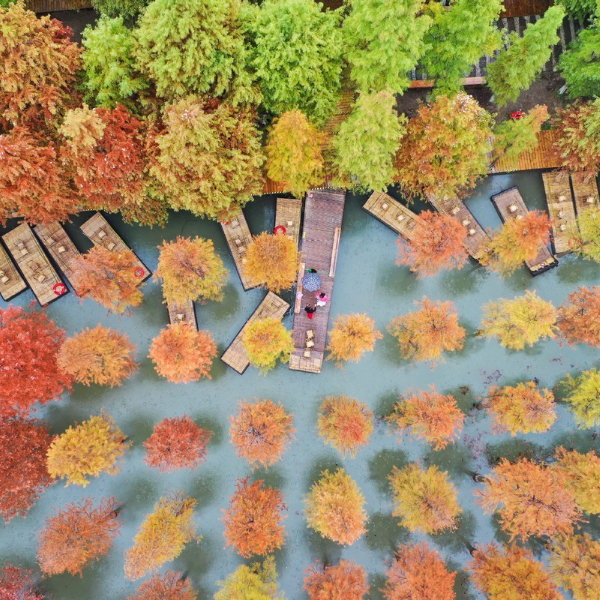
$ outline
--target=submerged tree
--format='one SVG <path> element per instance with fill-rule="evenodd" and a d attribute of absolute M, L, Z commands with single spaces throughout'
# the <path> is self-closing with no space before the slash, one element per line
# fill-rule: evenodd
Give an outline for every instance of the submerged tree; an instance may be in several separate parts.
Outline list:
<path fill-rule="evenodd" d="M 146 581 L 141 584 L 134 594 L 127 597 L 127 600 L 198 600 L 198 595 L 189 580 L 185 579 L 182 574 L 171 571 L 168 571 L 161 575 L 156 574 Z"/>
<path fill-rule="evenodd" d="M 574 236 L 571 240 L 574 252 L 583 258 L 597 262 L 600 262 L 600 210 L 597 208 L 589 208 L 583 211 L 580 211 L 577 218 L 577 222 L 579 233 L 574 232 Z M 598 146 L 600 149 L 600 140 Z"/>
<path fill-rule="evenodd" d="M 45 600 L 46 596 L 36 592 L 33 577 L 33 572 L 22 568 L 16 567 L 10 564 L 5 564 L 0 570 L 0 589 L 2 593 L 2 600 Z"/>
<path fill-rule="evenodd" d="M 598 97 L 600 93 L 600 65 L 598 61 L 597 50 L 600 40 L 600 29 L 596 22 L 590 26 L 581 30 L 565 52 L 561 53 L 559 60 L 559 69 L 566 82 L 567 88 L 566 92 L 568 97 L 572 99 L 582 97 Z M 597 10 L 597 3 L 590 0 L 584 0 L 585 4 L 592 5 L 592 10 Z M 570 4 L 578 3 L 578 0 L 569 0 Z"/>
<path fill-rule="evenodd" d="M 250 364 L 257 368 L 264 374 L 275 367 L 279 359 L 284 363 L 288 362 L 294 346 L 291 334 L 278 318 L 270 317 L 254 320 L 246 326 L 242 338 L 242 344 L 247 354 Z"/>
<path fill-rule="evenodd" d="M 261 563 L 255 563 L 251 565 L 241 565 L 223 581 L 217 582 L 221 589 L 214 594 L 214 600 L 284 600 L 283 594 L 278 594 L 277 575 L 274 557 L 270 556 Z"/>
<path fill-rule="evenodd" d="M 349 315 L 338 315 L 329 333 L 329 342 L 327 349 L 330 353 L 327 360 L 336 360 L 336 366 L 343 367 L 343 361 L 358 361 L 364 353 L 373 351 L 376 341 L 383 338 L 382 334 L 375 329 L 375 321 L 365 314 L 354 313 Z"/>
<path fill-rule="evenodd" d="M 593 369 L 584 371 L 575 377 L 568 374 L 564 382 L 568 390 L 566 397 L 563 400 L 569 404 L 568 408 L 573 414 L 576 422 L 580 428 L 589 428 L 593 427 L 600 422 L 600 404 L 597 399 L 600 397 L 600 371 Z"/>
<path fill-rule="evenodd" d="M 567 300 L 558 309 L 557 327 L 561 335 L 569 345 L 583 343 L 595 348 L 600 347 L 600 285 L 591 288 L 581 287 L 569 295 Z"/>
<path fill-rule="evenodd" d="M 498 124 L 494 131 L 494 149 L 497 159 L 501 158 L 511 160 L 516 160 L 523 152 L 537 148 L 539 143 L 538 136 L 542 126 L 549 118 L 548 108 L 544 105 L 536 105 L 524 116 L 520 118 L 510 118 Z"/>
<path fill-rule="evenodd" d="M 247 249 L 244 266 L 244 274 L 251 280 L 254 285 L 260 285 L 277 294 L 292 287 L 296 281 L 299 264 L 299 255 L 296 241 L 286 235 L 262 233 L 254 237 Z"/>
<path fill-rule="evenodd" d="M 367 574 L 364 568 L 349 560 L 340 560 L 337 565 L 325 564 L 318 561 L 306 569 L 303 589 L 307 592 L 309 600 L 364 600 L 365 596 L 369 591 L 369 586 L 367 580 Z"/>
<path fill-rule="evenodd" d="M 576 503 L 580 509 L 589 514 L 600 514 L 600 458 L 593 449 L 584 455 L 574 450 L 568 452 L 564 447 L 560 447 L 555 450 L 558 462 L 555 466 L 563 476 L 567 486 L 574 494 Z"/>

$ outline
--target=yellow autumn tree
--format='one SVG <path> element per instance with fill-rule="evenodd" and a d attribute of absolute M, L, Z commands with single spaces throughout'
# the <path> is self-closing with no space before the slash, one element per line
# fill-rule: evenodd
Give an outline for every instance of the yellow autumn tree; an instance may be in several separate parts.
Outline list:
<path fill-rule="evenodd" d="M 585 455 L 574 450 L 569 451 L 562 447 L 558 447 L 555 454 L 559 462 L 552 466 L 562 473 L 567 487 L 572 491 L 575 497 L 575 501 L 580 509 L 591 514 L 600 514 L 600 458 L 593 449 Z"/>
<path fill-rule="evenodd" d="M 330 353 L 327 360 L 335 360 L 338 367 L 343 367 L 343 361 L 358 361 L 364 353 L 373 351 L 376 341 L 383 338 L 382 334 L 376 330 L 374 320 L 365 314 L 354 313 L 349 315 L 338 315 L 329 334 L 329 344 L 327 349 Z"/>
<path fill-rule="evenodd" d="M 279 234 L 269 234 L 264 232 L 254 237 L 247 250 L 244 266 L 244 273 L 254 284 L 262 286 L 273 292 L 277 293 L 291 288 L 296 281 L 299 264 L 299 255 L 296 242 L 288 236 Z"/>
<path fill-rule="evenodd" d="M 291 334 L 277 318 L 266 318 L 253 321 L 245 328 L 242 338 L 242 342 L 250 363 L 257 368 L 264 374 L 276 366 L 278 359 L 285 363 L 289 361 L 290 355 L 293 348 L 293 342 Z"/>

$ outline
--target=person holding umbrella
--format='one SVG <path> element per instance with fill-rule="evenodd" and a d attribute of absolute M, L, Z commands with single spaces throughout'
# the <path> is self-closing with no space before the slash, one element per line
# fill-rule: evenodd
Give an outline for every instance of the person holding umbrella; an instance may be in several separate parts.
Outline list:
<path fill-rule="evenodd" d="M 306 273 L 302 278 L 301 282 L 304 290 L 310 292 L 315 292 L 320 289 L 322 281 L 320 277 L 315 269 L 309 269 Z"/>

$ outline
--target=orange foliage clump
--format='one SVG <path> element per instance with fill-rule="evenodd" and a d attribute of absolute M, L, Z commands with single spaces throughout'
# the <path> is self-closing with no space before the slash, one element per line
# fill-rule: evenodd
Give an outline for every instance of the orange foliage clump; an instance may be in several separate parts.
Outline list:
<path fill-rule="evenodd" d="M 307 569 L 305 573 L 304 588 L 310 600 L 364 600 L 365 595 L 369 593 L 369 587 L 367 579 L 367 574 L 364 568 L 349 560 L 340 560 L 339 565 L 324 565 L 318 561 Z"/>
<path fill-rule="evenodd" d="M 183 578 L 182 574 L 170 571 L 168 571 L 162 575 L 155 574 L 148 580 L 141 584 L 134 594 L 128 596 L 127 600 L 197 600 L 198 596 L 196 592 L 189 581 Z"/>
<path fill-rule="evenodd" d="M 382 334 L 375 329 L 373 319 L 364 314 L 352 314 L 337 316 L 329 335 L 329 344 L 327 348 L 330 352 L 327 360 L 336 360 L 336 366 L 343 367 L 343 361 L 358 361 L 364 353 L 373 351 L 376 341 L 383 338 Z"/>
<path fill-rule="evenodd" d="M 561 335 L 569 345 L 586 344 L 595 348 L 600 347 L 600 285 L 591 288 L 581 287 L 569 295 L 567 301 L 558 308 L 557 326 Z"/>

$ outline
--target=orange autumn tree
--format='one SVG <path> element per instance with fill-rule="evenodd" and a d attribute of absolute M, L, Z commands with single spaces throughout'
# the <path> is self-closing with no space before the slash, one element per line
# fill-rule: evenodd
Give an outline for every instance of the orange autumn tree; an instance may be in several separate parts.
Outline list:
<path fill-rule="evenodd" d="M 172 324 L 161 330 L 158 336 L 154 338 L 150 347 L 149 356 L 154 363 L 156 372 L 162 377 L 173 383 L 186 383 L 204 378 L 211 379 L 210 371 L 212 366 L 212 362 L 217 352 L 216 343 L 208 331 L 197 331 L 187 324 L 181 323 Z"/>
<path fill-rule="evenodd" d="M 367 445 L 373 430 L 373 414 L 367 405 L 347 396 L 330 396 L 325 399 L 320 407 L 317 425 L 318 434 L 330 445 L 338 450 L 344 458 L 348 455 L 354 457 L 358 449 Z"/>
<path fill-rule="evenodd" d="M 525 540 L 531 536 L 552 536 L 571 533 L 574 523 L 580 520 L 581 512 L 575 501 L 575 494 L 567 487 L 565 477 L 561 472 L 546 465 L 539 465 L 523 457 L 517 463 L 511 463 L 504 459 L 495 467 L 491 475 L 485 477 L 485 488 L 477 490 L 478 502 L 487 513 L 498 512 L 502 528 L 514 539 L 518 536 Z"/>
<path fill-rule="evenodd" d="M 282 523 L 284 517 L 283 512 L 288 509 L 279 490 L 263 486 L 265 480 L 260 480 L 250 483 L 248 476 L 244 479 L 238 479 L 236 483 L 236 490 L 231 498 L 228 510 L 224 510 L 224 515 L 226 547 L 231 546 L 242 558 L 250 558 L 256 555 L 270 554 L 283 546 L 285 529 Z"/>
<path fill-rule="evenodd" d="M 269 234 L 264 232 L 257 236 L 254 236 L 247 250 L 243 269 L 246 276 L 251 280 L 254 285 L 262 286 L 273 292 L 278 293 L 291 288 L 296 281 L 299 264 L 299 255 L 296 242 L 286 235 L 276 234 Z"/>
<path fill-rule="evenodd" d="M 35 592 L 35 585 L 32 571 L 17 567 L 10 564 L 5 564 L 0 570 L 0 590 L 2 594 L 2 600 L 46 600 L 46 596 Z"/>
<path fill-rule="evenodd" d="M 312 485 L 311 490 L 306 499 L 306 518 L 308 527 L 315 530 L 323 537 L 331 540 L 342 545 L 351 545 L 366 532 L 365 526 L 368 518 L 364 508 L 365 500 L 357 484 L 344 469 L 340 468 L 332 474 L 327 470 L 323 471 L 319 480 Z"/>
<path fill-rule="evenodd" d="M 431 548 L 427 542 L 412 545 L 401 545 L 396 552 L 391 564 L 386 573 L 386 584 L 382 590 L 385 600 L 455 600 L 454 584 L 457 573 L 449 571 L 439 553 Z"/>
<path fill-rule="evenodd" d="M 425 297 L 421 302 L 415 302 L 419 309 L 411 313 L 392 319 L 388 327 L 388 332 L 398 340 L 402 358 L 419 362 L 430 361 L 434 364 L 442 359 L 445 352 L 457 351 L 463 349 L 466 330 L 459 325 L 457 312 L 452 303 L 448 301 L 435 303 Z"/>
<path fill-rule="evenodd" d="M 573 492 L 578 507 L 585 512 L 591 514 L 600 514 L 600 458 L 594 450 L 584 454 L 578 452 L 574 450 L 569 451 L 562 447 L 555 450 L 555 455 L 559 462 L 552 466 L 561 473 L 565 480 L 567 488 Z"/>
<path fill-rule="evenodd" d="M 120 532 L 121 524 L 118 518 L 118 504 L 114 498 L 104 499 L 95 507 L 92 498 L 85 498 L 79 504 L 71 503 L 47 520 L 39 538 L 37 557 L 42 571 L 46 577 L 67 572 L 73 575 L 80 574 L 87 565 L 109 553 L 114 539 Z"/>
<path fill-rule="evenodd" d="M 312 565 L 306 570 L 303 589 L 307 592 L 309 600 L 363 600 L 369 592 L 367 573 L 363 567 L 349 560 L 340 560 L 337 565 L 328 564 L 324 565 L 319 561 Z"/>
<path fill-rule="evenodd" d="M 549 430 L 556 419 L 556 409 L 553 392 L 547 389 L 539 390 L 534 381 L 519 383 L 515 386 L 505 386 L 501 388 L 496 386 L 490 388 L 485 404 L 493 418 L 492 430 L 498 433 L 509 432 L 513 437 L 518 433 L 540 433 Z"/>
<path fill-rule="evenodd" d="M 394 405 L 392 414 L 385 419 L 393 428 L 397 430 L 400 436 L 409 428 L 414 437 L 422 439 L 431 444 L 436 451 L 444 448 L 458 436 L 462 430 L 465 416 L 458 406 L 453 396 L 440 394 L 435 391 L 435 387 L 431 385 L 431 392 L 422 391 L 416 394 L 410 395 Z"/>
<path fill-rule="evenodd" d="M 595 348 L 600 347 L 600 285 L 591 288 L 581 287 L 569 295 L 567 301 L 560 305 L 557 312 L 558 316 L 556 324 L 561 336 L 569 345 L 586 344 Z"/>
<path fill-rule="evenodd" d="M 147 516 L 134 538 L 134 544 L 125 554 L 125 576 L 132 581 L 138 579 L 149 573 L 157 571 L 164 563 L 172 560 L 181 554 L 186 544 L 194 540 L 199 542 L 201 538 L 196 535 L 196 527 L 192 521 L 197 502 L 193 498 L 186 496 L 181 492 L 177 492 L 161 497 L 155 506 L 153 512 Z"/>
<path fill-rule="evenodd" d="M 376 340 L 384 338 L 382 334 L 376 330 L 374 320 L 365 314 L 338 315 L 329 333 L 329 343 L 327 349 L 330 353 L 327 360 L 335 360 L 338 367 L 343 367 L 343 361 L 358 361 L 365 352 L 373 352 Z"/>
<path fill-rule="evenodd" d="M 402 469 L 398 469 L 395 465 L 392 472 L 388 477 L 396 506 L 392 514 L 400 519 L 398 524 L 412 531 L 422 531 L 428 534 L 434 534 L 442 531 L 455 529 L 457 525 L 457 518 L 463 512 L 458 502 L 456 489 L 450 481 L 446 472 L 439 470 L 434 464 L 426 470 L 413 463 Z"/>
<path fill-rule="evenodd" d="M 198 595 L 188 580 L 183 578 L 183 574 L 170 571 L 160 575 L 156 574 L 146 581 L 141 584 L 134 594 L 127 597 L 127 600 L 198 600 Z"/>
<path fill-rule="evenodd" d="M 469 571 L 473 581 L 489 600 L 564 600 L 562 596 L 541 563 L 535 560 L 531 552 L 514 544 L 500 547 L 493 543 L 486 547 L 478 548 L 473 554 L 473 559 L 469 565 Z"/>
<path fill-rule="evenodd" d="M 264 374 L 275 367 L 278 360 L 287 363 L 294 346 L 291 334 L 277 318 L 265 318 L 253 321 L 246 326 L 242 338 L 242 344 L 247 354 L 249 362 Z"/>
<path fill-rule="evenodd" d="M 295 432 L 292 415 L 287 413 L 282 404 L 278 404 L 268 399 L 251 402 L 241 402 L 238 414 L 230 416 L 230 436 L 237 455 L 245 460 L 254 468 L 270 466 L 279 460 L 289 444 Z"/>
<path fill-rule="evenodd" d="M 87 328 L 65 341 L 58 354 L 58 365 L 65 372 L 72 376 L 75 381 L 88 386 L 93 383 L 101 385 L 119 386 L 136 371 L 137 365 L 134 360 L 135 345 L 131 341 L 127 335 L 98 324 L 94 329 Z"/>
<path fill-rule="evenodd" d="M 143 443 L 147 453 L 144 459 L 149 466 L 157 469 L 161 472 L 171 472 L 185 468 L 194 469 L 202 462 L 206 460 L 208 444 L 213 434 L 209 429 L 199 427 L 188 415 L 182 417 L 172 418 L 165 418 L 154 426 L 153 434 Z"/>
<path fill-rule="evenodd" d="M 432 211 L 422 211 L 415 221 L 416 227 L 412 230 L 410 240 L 406 241 L 399 237 L 397 242 L 399 250 L 398 264 L 407 266 L 420 277 L 432 276 L 437 274 L 443 269 L 460 269 L 468 262 L 468 256 L 465 246 L 465 240 L 467 236 L 467 229 L 456 219 L 452 216 Z"/>

